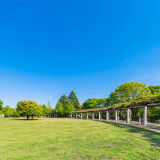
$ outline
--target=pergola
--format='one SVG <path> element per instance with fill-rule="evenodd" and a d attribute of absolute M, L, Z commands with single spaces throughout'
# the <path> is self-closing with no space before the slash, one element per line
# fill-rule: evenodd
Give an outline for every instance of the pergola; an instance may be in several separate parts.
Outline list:
<path fill-rule="evenodd" d="M 78 118 L 78 114 L 80 114 L 80 118 L 83 119 L 83 113 L 86 113 L 86 119 L 88 119 L 88 113 L 92 113 L 92 118 L 94 121 L 95 117 L 95 113 L 98 112 L 98 120 L 102 120 L 102 112 L 106 112 L 106 120 L 109 120 L 109 112 L 111 111 L 115 111 L 115 122 L 119 121 L 118 120 L 118 111 L 122 110 L 126 111 L 127 114 L 126 119 L 126 123 L 130 123 L 130 114 L 131 109 L 143 108 L 143 125 L 147 125 L 147 108 L 152 107 L 160 107 L 160 95 L 156 96 L 149 97 L 145 99 L 138 100 L 130 102 L 118 104 L 116 105 L 106 107 L 91 109 L 84 109 L 77 111 L 75 111 L 71 112 L 71 118 L 75 117 L 76 119 Z"/>

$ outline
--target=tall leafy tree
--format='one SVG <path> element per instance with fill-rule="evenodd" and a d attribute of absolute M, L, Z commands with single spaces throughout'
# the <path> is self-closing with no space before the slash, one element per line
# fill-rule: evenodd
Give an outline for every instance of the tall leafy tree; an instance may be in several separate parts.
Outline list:
<path fill-rule="evenodd" d="M 47 107 L 48 108 L 52 108 L 52 106 L 50 102 L 48 102 Z"/>
<path fill-rule="evenodd" d="M 71 103 L 71 99 L 70 101 L 66 95 L 62 95 L 57 103 L 56 108 L 55 112 L 56 110 L 56 114 L 60 115 L 64 115 L 65 116 L 69 114 L 69 113 L 75 109 L 72 102 Z"/>
<path fill-rule="evenodd" d="M 72 102 L 69 100 L 67 100 L 66 104 L 64 106 L 64 111 L 63 109 L 64 115 L 66 115 L 70 114 L 70 112 L 74 111 L 74 108 Z"/>
<path fill-rule="evenodd" d="M 3 110 L 0 110 L 0 115 L 3 114 Z"/>
<path fill-rule="evenodd" d="M 72 91 L 69 96 L 68 98 L 72 103 L 74 108 L 78 110 L 79 108 L 80 110 L 80 104 L 78 99 L 74 91 Z"/>
<path fill-rule="evenodd" d="M 97 108 L 104 107 L 107 99 L 106 98 L 102 99 L 98 99 L 94 98 L 93 99 L 89 99 L 84 102 L 83 105 L 82 109 L 88 109 Z"/>
<path fill-rule="evenodd" d="M 160 94 L 160 86 L 149 86 L 148 88 L 150 89 L 152 94 Z"/>
<path fill-rule="evenodd" d="M 120 102 L 120 99 L 118 98 L 118 94 L 115 90 L 115 92 L 111 92 L 110 96 L 109 97 L 106 102 L 107 105 L 110 106 L 112 105 Z"/>
<path fill-rule="evenodd" d="M 59 100 L 60 102 L 61 104 L 62 102 L 63 107 L 68 101 L 68 97 L 66 95 L 62 95 Z"/>
<path fill-rule="evenodd" d="M 56 111 L 55 109 L 56 114 L 59 114 L 57 115 L 62 116 L 64 111 L 64 109 L 62 104 L 59 100 L 56 105 Z"/>
<path fill-rule="evenodd" d="M 13 116 L 15 112 L 14 109 L 8 106 L 4 107 L 3 108 L 3 112 L 5 115 L 6 116 Z"/>
<path fill-rule="evenodd" d="M 41 112 L 41 108 L 38 106 L 36 102 L 28 100 L 24 100 L 26 101 L 21 101 L 17 103 L 17 107 L 16 109 L 19 114 L 23 116 L 27 116 L 27 118 L 28 120 L 31 115 L 32 117 L 37 115 L 41 115 L 42 114 Z"/>
<path fill-rule="evenodd" d="M 42 116 L 46 116 L 46 113 L 47 107 L 44 103 L 43 105 L 39 104 L 40 109 L 41 107 Z"/>
<path fill-rule="evenodd" d="M 49 102 L 48 101 L 47 107 L 45 111 L 45 112 L 48 117 L 51 117 L 52 109 L 51 103 Z"/>
<path fill-rule="evenodd" d="M 151 90 L 147 87 L 148 88 L 144 88 L 140 90 L 139 91 L 139 92 L 136 97 L 133 98 L 135 99 L 143 99 L 143 98 L 151 96 L 152 94 Z"/>
<path fill-rule="evenodd" d="M 127 102 L 138 97 L 140 94 L 141 93 L 143 92 L 146 87 L 146 84 L 135 82 L 126 82 L 121 85 L 116 88 L 115 92 L 112 92 L 110 95 L 111 102 L 112 104 L 122 102 Z"/>

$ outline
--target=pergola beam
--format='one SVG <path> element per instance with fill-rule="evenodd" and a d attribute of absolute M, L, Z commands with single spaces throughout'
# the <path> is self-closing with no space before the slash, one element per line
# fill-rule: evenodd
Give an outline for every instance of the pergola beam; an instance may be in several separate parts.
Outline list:
<path fill-rule="evenodd" d="M 100 108 L 93 109 L 89 109 L 77 111 L 70 112 L 73 113 L 80 113 L 95 112 L 104 111 L 108 111 L 113 110 L 111 111 L 116 110 L 124 110 L 129 108 L 132 109 L 143 108 L 143 106 L 147 106 L 148 108 L 153 107 L 160 107 L 160 103 L 158 102 L 159 103 L 153 102 L 154 103 L 149 103 L 147 104 L 146 102 L 146 105 L 140 105 L 136 104 L 134 107 L 133 104 L 131 106 L 125 107 L 119 107 L 115 108 L 117 107 L 112 107 L 112 106 Z"/>

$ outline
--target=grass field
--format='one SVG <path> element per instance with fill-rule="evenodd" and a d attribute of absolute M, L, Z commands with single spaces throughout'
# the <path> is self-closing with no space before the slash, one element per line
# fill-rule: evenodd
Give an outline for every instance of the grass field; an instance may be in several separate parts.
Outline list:
<path fill-rule="evenodd" d="M 131 159 L 135 160 L 136 159 L 140 160 L 149 159 L 160 159 L 160 135 L 152 132 L 139 129 L 122 125 L 114 124 L 110 124 L 105 122 L 101 122 L 88 120 L 62 119 L 53 119 L 25 120 L 7 119 L 0 119 L 0 160 L 54 160 L 58 159 L 67 160 L 81 160 L 94 159 L 98 160 L 103 159 L 127 159 L 125 160 Z"/>

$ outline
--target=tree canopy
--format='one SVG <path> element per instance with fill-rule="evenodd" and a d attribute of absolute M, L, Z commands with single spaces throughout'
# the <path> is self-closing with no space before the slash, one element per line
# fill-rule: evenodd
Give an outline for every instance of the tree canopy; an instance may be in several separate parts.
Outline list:
<path fill-rule="evenodd" d="M 82 109 L 88 109 L 97 108 L 104 107 L 106 100 L 106 98 L 102 99 L 98 99 L 94 98 L 93 99 L 89 99 L 84 102 L 83 105 Z"/>
<path fill-rule="evenodd" d="M 137 97 L 140 93 L 141 91 L 142 93 L 142 89 L 143 91 L 145 87 L 146 89 L 146 84 L 135 82 L 126 82 L 122 84 L 116 88 L 115 92 L 112 92 L 110 96 L 111 99 L 115 100 L 115 103 L 124 102 L 128 102 L 133 99 Z"/>
<path fill-rule="evenodd" d="M 70 111 L 71 113 L 74 109 L 74 107 L 71 101 L 69 100 L 67 100 L 67 102 L 64 106 L 64 111 L 63 109 L 64 115 L 66 115 L 70 114 Z"/>
<path fill-rule="evenodd" d="M 134 100 L 139 99 L 139 100 L 143 98 L 144 99 L 148 97 L 153 95 L 154 94 L 160 93 L 160 87 L 158 86 L 153 86 L 147 87 L 146 84 L 142 83 L 134 82 L 125 82 L 117 87 L 114 92 L 112 92 L 109 96 L 109 97 L 102 99 L 97 99 L 95 98 L 86 100 L 83 104 L 82 110 L 83 109 L 88 109 L 104 107 L 111 106 L 115 104 L 126 103 Z"/>
<path fill-rule="evenodd" d="M 160 94 L 160 86 L 150 86 L 147 88 L 149 88 L 152 94 Z"/>
<path fill-rule="evenodd" d="M 1 99 L 0 101 L 0 110 L 2 110 L 3 105 L 3 101 Z"/>
<path fill-rule="evenodd" d="M 15 110 L 12 108 L 8 106 L 4 107 L 3 108 L 3 115 L 4 113 L 6 117 L 7 115 L 7 117 L 15 115 Z"/>
<path fill-rule="evenodd" d="M 68 115 L 71 111 L 75 110 L 74 104 L 78 104 L 76 103 L 74 103 L 75 97 L 70 96 L 70 97 L 69 99 L 66 95 L 62 95 L 58 101 L 56 105 L 55 111 L 56 115 L 60 116 L 64 116 Z"/>
<path fill-rule="evenodd" d="M 36 102 L 28 100 L 23 100 L 25 101 L 21 101 L 17 103 L 17 107 L 16 109 L 19 114 L 23 116 L 27 116 L 27 118 L 28 120 L 30 116 L 42 115 L 40 114 L 42 114 L 41 109 L 37 104 Z"/>
<path fill-rule="evenodd" d="M 78 99 L 74 91 L 72 91 L 69 96 L 68 99 L 72 102 L 73 106 L 76 110 L 80 109 L 80 104 Z"/>
<path fill-rule="evenodd" d="M 69 98 L 65 95 L 62 95 L 59 100 L 62 104 L 63 105 L 65 105 L 67 103 L 68 99 Z"/>
<path fill-rule="evenodd" d="M 44 103 L 43 105 L 39 104 L 40 109 L 41 107 L 42 116 L 46 116 L 46 111 L 47 107 Z"/>
<path fill-rule="evenodd" d="M 56 105 L 56 114 L 61 115 L 63 115 L 64 111 L 64 109 L 62 103 L 60 101 L 59 99 Z"/>

